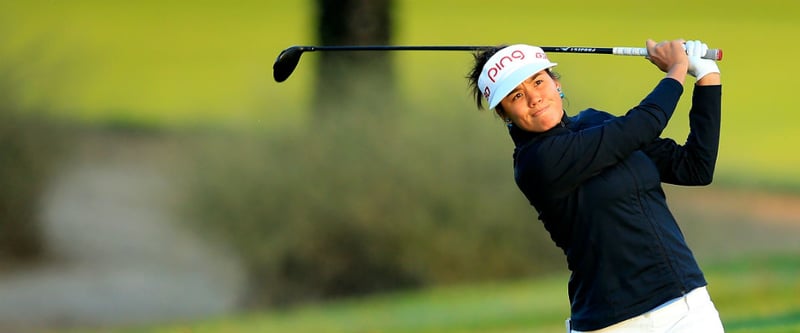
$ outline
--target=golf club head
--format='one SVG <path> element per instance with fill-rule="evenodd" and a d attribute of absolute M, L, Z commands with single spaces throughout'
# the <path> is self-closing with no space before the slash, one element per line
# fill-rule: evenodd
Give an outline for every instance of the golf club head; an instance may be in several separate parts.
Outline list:
<path fill-rule="evenodd" d="M 276 82 L 283 82 L 291 75 L 298 64 L 301 56 L 304 51 L 303 47 L 293 46 L 282 51 L 278 56 L 273 66 L 273 77 Z"/>

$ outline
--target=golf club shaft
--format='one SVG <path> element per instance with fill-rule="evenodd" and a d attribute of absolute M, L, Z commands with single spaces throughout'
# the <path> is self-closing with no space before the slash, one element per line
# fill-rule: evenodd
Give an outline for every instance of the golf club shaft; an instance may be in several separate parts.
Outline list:
<path fill-rule="evenodd" d="M 493 46 L 402 46 L 380 45 L 365 45 L 361 46 L 298 46 L 303 52 L 318 51 L 420 51 L 476 51 L 490 48 Z M 545 52 L 562 53 L 579 53 L 602 54 L 633 56 L 648 56 L 647 48 L 637 47 L 553 47 L 543 46 L 542 48 Z M 709 49 L 702 58 L 716 60 L 722 60 L 722 51 L 718 49 Z"/>
<path fill-rule="evenodd" d="M 406 46 L 384 45 L 363 45 L 359 46 L 293 46 L 282 51 L 278 56 L 273 66 L 273 77 L 276 82 L 282 82 L 290 76 L 298 64 L 301 56 L 304 52 L 323 51 L 478 51 L 493 48 L 493 46 Z M 638 56 L 648 56 L 647 48 L 627 47 L 541 47 L 545 52 L 560 53 L 608 54 L 615 55 Z M 710 49 L 702 58 L 720 61 L 722 58 L 722 50 L 718 49 Z"/>

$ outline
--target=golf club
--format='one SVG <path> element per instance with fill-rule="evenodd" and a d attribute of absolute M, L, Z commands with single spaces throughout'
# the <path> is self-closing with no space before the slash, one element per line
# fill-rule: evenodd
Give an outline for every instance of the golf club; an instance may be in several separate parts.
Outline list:
<path fill-rule="evenodd" d="M 292 46 L 282 51 L 278 56 L 273 66 L 273 77 L 276 82 L 283 82 L 291 75 L 299 63 L 301 55 L 305 52 L 324 51 L 478 51 L 494 47 L 492 46 L 402 46 L 380 45 L 366 45 L 362 46 Z M 562 53 L 578 53 L 624 55 L 629 56 L 647 56 L 647 49 L 639 47 L 541 47 L 545 52 Z M 703 58 L 715 60 L 719 61 L 722 60 L 722 49 L 709 49 Z"/>

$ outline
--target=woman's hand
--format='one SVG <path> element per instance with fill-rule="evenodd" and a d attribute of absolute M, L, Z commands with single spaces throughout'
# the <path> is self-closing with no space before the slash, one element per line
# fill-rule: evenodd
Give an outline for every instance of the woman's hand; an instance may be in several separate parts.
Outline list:
<path fill-rule="evenodd" d="M 688 57 L 684 45 L 685 40 L 679 39 L 668 41 L 664 41 L 657 43 L 651 39 L 646 40 L 646 47 L 648 51 L 648 59 L 662 71 L 667 73 L 667 77 L 673 78 L 683 84 L 687 74 L 689 63 Z"/>
<path fill-rule="evenodd" d="M 708 48 L 706 44 L 699 41 L 694 40 L 686 42 L 687 55 L 689 59 L 689 67 L 688 74 L 697 78 L 696 85 L 720 85 L 720 71 L 718 65 L 714 60 L 704 59 L 702 57 L 706 52 Z"/>

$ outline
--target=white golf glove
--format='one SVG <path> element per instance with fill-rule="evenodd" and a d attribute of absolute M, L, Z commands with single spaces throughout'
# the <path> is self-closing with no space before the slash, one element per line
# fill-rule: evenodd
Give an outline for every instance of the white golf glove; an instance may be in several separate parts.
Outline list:
<path fill-rule="evenodd" d="M 710 73 L 721 73 L 715 61 L 710 59 L 703 59 L 702 56 L 704 56 L 708 49 L 706 44 L 696 40 L 686 41 L 685 46 L 689 61 L 688 73 L 693 76 L 698 80 Z"/>

